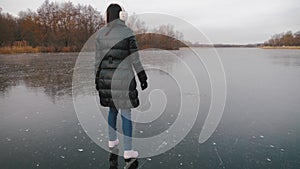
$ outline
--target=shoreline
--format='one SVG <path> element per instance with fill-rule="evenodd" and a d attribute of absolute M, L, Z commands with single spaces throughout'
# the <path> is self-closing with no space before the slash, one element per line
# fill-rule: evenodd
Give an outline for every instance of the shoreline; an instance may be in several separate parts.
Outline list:
<path fill-rule="evenodd" d="M 43 47 L 39 46 L 35 47 L 31 46 L 11 46 L 13 47 L 7 46 L 3 46 L 5 47 L 0 47 L 0 54 L 12 54 L 37 53 L 69 53 L 78 52 L 76 48 L 74 47 Z"/>
<path fill-rule="evenodd" d="M 265 49 L 300 49 L 300 46 L 262 46 L 258 48 Z"/>
<path fill-rule="evenodd" d="M 13 54 L 32 53 L 70 53 L 79 52 L 73 49 L 72 51 L 69 47 L 63 48 L 63 50 L 56 51 L 54 50 L 41 50 L 44 48 L 40 47 L 36 47 L 27 46 L 23 47 L 0 47 L 0 54 Z M 291 49 L 300 50 L 300 46 L 255 46 L 257 47 L 251 46 L 192 46 L 190 47 L 203 48 L 251 48 L 270 49 Z M 179 47 L 179 49 L 182 48 L 187 48 L 185 47 Z M 171 49 L 165 49 L 168 50 L 173 50 Z"/>

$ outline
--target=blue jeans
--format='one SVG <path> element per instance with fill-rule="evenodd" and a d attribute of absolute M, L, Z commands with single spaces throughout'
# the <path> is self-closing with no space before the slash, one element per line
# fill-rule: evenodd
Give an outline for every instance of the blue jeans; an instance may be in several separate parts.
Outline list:
<path fill-rule="evenodd" d="M 132 128 L 131 113 L 131 109 L 119 109 L 121 110 L 122 124 L 122 128 L 124 136 L 124 150 L 132 150 Z M 118 111 L 116 108 L 110 107 L 109 109 L 108 120 L 109 128 L 108 126 L 109 137 L 109 141 L 115 141 L 117 138 L 116 127 Z"/>

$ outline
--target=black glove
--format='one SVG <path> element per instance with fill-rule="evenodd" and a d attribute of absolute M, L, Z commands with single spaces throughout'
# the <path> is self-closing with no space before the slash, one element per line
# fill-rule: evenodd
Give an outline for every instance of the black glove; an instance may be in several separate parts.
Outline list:
<path fill-rule="evenodd" d="M 141 84 L 141 89 L 143 90 L 147 88 L 148 86 L 147 81 L 143 82 Z"/>
<path fill-rule="evenodd" d="M 144 70 L 141 71 L 137 74 L 140 82 L 141 84 L 141 89 L 143 90 L 147 88 L 148 87 L 147 80 L 147 76 Z"/>

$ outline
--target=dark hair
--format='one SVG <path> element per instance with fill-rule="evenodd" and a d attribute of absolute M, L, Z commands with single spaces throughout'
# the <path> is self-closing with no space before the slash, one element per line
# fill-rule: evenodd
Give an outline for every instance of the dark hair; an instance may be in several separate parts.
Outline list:
<path fill-rule="evenodd" d="M 110 4 L 107 9 L 106 13 L 106 17 L 107 23 L 108 23 L 116 19 L 119 19 L 119 12 L 123 10 L 122 9 L 118 4 Z"/>

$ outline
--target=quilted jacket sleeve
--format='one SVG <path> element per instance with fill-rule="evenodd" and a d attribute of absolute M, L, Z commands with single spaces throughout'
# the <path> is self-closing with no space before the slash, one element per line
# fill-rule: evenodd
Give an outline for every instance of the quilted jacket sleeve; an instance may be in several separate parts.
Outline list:
<path fill-rule="evenodd" d="M 98 87 L 99 71 L 100 71 L 99 68 L 101 61 L 102 56 L 100 55 L 102 54 L 101 47 L 99 41 L 99 39 L 96 39 L 96 44 L 95 59 L 95 66 L 94 64 L 95 68 L 94 70 L 95 76 L 95 81 L 96 89 L 99 90 Z"/>
<path fill-rule="evenodd" d="M 139 58 L 138 47 L 135 36 L 131 36 L 127 39 L 129 39 L 129 52 L 131 60 L 131 62 L 134 68 L 137 73 L 139 80 L 141 83 L 146 82 L 147 78 L 147 76 L 141 63 Z"/>

